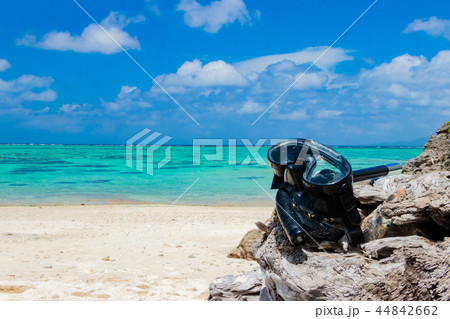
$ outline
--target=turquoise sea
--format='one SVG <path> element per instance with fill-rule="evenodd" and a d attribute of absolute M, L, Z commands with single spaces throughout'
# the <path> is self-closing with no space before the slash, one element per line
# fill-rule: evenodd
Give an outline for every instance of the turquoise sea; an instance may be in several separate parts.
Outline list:
<path fill-rule="evenodd" d="M 236 165 L 229 165 L 229 149 L 225 146 L 222 160 L 205 160 L 203 154 L 215 154 L 215 147 L 202 147 L 200 165 L 193 165 L 192 146 L 171 146 L 171 161 L 159 170 L 155 169 L 153 177 L 126 165 L 126 146 L 72 145 L 0 145 L 0 205 L 41 204 L 92 204 L 119 203 L 125 201 L 137 201 L 170 204 L 198 178 L 198 180 L 177 203 L 208 205 L 249 204 L 270 203 L 271 199 L 259 187 L 252 179 L 253 178 L 267 190 L 273 194 L 270 188 L 272 177 L 272 170 L 267 164 L 266 155 L 268 147 L 259 148 L 259 153 L 266 163 L 260 165 L 253 160 L 247 165 L 238 165 L 251 153 L 244 147 L 236 147 Z M 352 147 L 334 147 L 335 150 L 345 156 L 355 169 L 395 162 L 405 163 L 409 159 L 418 156 L 423 148 L 374 148 Z M 155 154 L 155 163 L 165 157 L 163 148 Z"/>

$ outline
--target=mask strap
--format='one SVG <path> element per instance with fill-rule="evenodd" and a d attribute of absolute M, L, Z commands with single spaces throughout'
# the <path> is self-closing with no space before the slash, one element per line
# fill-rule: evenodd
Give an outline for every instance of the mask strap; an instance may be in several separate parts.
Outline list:
<path fill-rule="evenodd" d="M 352 184 L 347 182 L 341 186 L 339 193 L 339 199 L 341 204 L 344 211 L 341 217 L 344 225 L 346 233 L 349 239 L 351 244 L 355 246 L 360 243 L 365 242 L 364 237 L 360 227 L 361 218 L 358 211 L 353 193 Z"/>

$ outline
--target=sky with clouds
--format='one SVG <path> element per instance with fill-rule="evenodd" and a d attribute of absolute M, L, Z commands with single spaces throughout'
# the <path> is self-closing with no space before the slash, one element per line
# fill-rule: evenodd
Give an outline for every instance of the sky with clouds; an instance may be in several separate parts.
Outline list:
<path fill-rule="evenodd" d="M 19 0 L 0 4 L 0 143 L 54 143 L 121 144 L 145 127 L 173 137 L 173 143 L 189 144 L 192 138 L 249 138 L 255 142 L 259 138 L 303 137 L 334 145 L 373 145 L 401 141 L 412 144 L 425 140 L 441 123 L 450 120 L 450 5 L 449 1 L 380 0 L 333 45 L 329 47 L 375 0 L 322 0 L 274 1 L 239 0 L 135 0 L 126 2 L 115 0 L 77 0 L 86 13 L 73 0 L 57 1 Z"/>

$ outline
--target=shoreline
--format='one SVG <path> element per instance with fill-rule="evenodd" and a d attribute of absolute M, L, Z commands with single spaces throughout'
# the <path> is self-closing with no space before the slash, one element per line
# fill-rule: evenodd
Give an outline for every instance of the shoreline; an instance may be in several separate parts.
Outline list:
<path fill-rule="evenodd" d="M 215 278 L 226 274 L 243 273 L 259 267 L 255 261 L 227 258 L 227 253 L 234 248 L 249 229 L 255 228 L 254 222 L 266 220 L 272 213 L 272 206 L 254 207 L 231 207 L 174 205 L 167 209 L 167 205 L 144 205 L 0 206 L 0 235 L 2 242 L 0 257 L 5 262 L 0 265 L 0 300 L 205 300 L 208 295 L 208 284 Z"/>
<path fill-rule="evenodd" d="M 213 204 L 205 203 L 207 204 L 197 204 L 185 203 L 175 204 L 169 203 L 149 202 L 129 200 L 110 200 L 105 203 L 97 202 L 99 203 L 91 202 L 83 203 L 77 204 L 79 203 L 0 203 L 0 208 L 11 207 L 69 207 L 92 206 L 153 206 L 157 207 L 164 206 L 176 206 L 199 207 L 262 207 L 273 206 L 275 202 L 268 200 L 267 202 L 263 201 L 258 201 L 243 203 Z"/>

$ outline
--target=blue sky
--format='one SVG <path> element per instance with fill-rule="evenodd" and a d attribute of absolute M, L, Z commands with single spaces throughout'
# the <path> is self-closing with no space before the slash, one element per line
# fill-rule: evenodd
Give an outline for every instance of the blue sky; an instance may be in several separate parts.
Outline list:
<path fill-rule="evenodd" d="M 18 1 L 0 2 L 0 143 L 54 143 L 123 144 L 131 136 L 147 127 L 173 137 L 172 143 L 189 144 L 192 138 L 274 138 L 297 137 L 313 138 L 325 144 L 352 145 L 382 144 L 392 141 L 412 141 L 427 137 L 442 123 L 450 120 L 450 7 L 449 1 L 380 0 L 329 50 L 311 67 L 312 62 L 374 2 L 363 0 L 310 0 L 288 1 L 225 0 L 217 1 L 184 0 L 78 1 L 82 6 L 129 52 L 200 125 L 196 123 L 174 102 L 71 0 L 58 1 Z M 254 121 L 308 68 L 308 72 L 253 125 Z"/>

